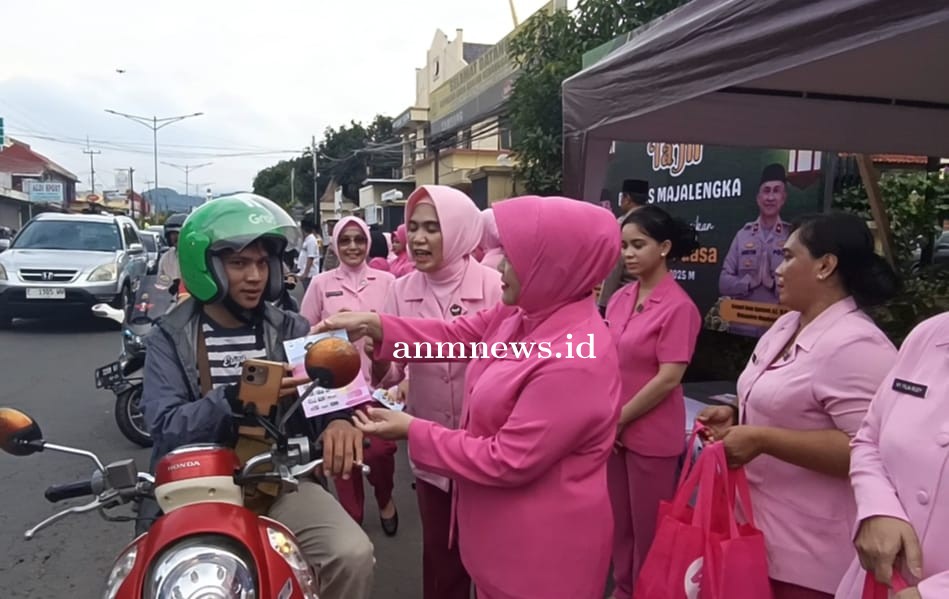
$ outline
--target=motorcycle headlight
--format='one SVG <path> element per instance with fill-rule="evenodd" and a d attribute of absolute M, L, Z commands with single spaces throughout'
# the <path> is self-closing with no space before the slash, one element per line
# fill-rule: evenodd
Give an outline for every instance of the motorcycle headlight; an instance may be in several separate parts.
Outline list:
<path fill-rule="evenodd" d="M 117 277 L 117 269 L 115 263 L 108 263 L 110 264 L 105 264 L 94 269 L 90 274 L 88 278 L 89 282 L 108 282 L 115 281 Z"/>
<path fill-rule="evenodd" d="M 131 572 L 134 566 L 137 554 L 137 546 L 133 546 L 117 559 L 107 579 L 104 599 L 115 599 L 120 587 Z"/>
<path fill-rule="evenodd" d="M 318 599 L 317 595 L 318 587 L 317 582 L 312 570 L 306 561 L 301 551 L 292 538 L 281 531 L 269 527 L 267 531 L 271 547 L 286 561 L 293 571 L 303 592 L 303 599 Z"/>
<path fill-rule="evenodd" d="M 176 545 L 165 552 L 151 569 L 146 580 L 143 599 L 258 599 L 256 578 L 250 560 L 241 555 L 231 540 L 221 537 L 197 537 Z"/>
<path fill-rule="evenodd" d="M 144 349 L 144 338 L 134 333 L 127 329 L 123 330 L 123 334 L 127 341 L 128 345 L 135 349 Z"/>

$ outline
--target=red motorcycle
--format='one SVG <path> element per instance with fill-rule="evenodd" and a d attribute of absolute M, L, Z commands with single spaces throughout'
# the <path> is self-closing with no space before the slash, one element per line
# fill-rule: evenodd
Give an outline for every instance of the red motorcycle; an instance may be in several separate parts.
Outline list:
<path fill-rule="evenodd" d="M 94 495 L 94 501 L 59 512 L 25 532 L 26 539 L 68 515 L 97 511 L 108 521 L 134 521 L 135 517 L 116 515 L 112 509 L 145 498 L 154 498 L 164 512 L 149 529 L 123 549 L 108 575 L 104 599 L 318 599 L 318 576 L 307 563 L 291 532 L 279 522 L 257 514 L 244 507 L 244 488 L 266 482 L 278 485 L 281 493 L 295 492 L 299 480 L 309 476 L 322 465 L 321 450 L 305 437 L 288 437 L 283 431 L 288 417 L 318 385 L 333 389 L 350 382 L 359 369 L 359 355 L 352 345 L 335 337 L 316 342 L 307 353 L 307 371 L 313 381 L 306 393 L 283 414 L 251 415 L 274 441 L 271 451 L 251 457 L 241 469 L 234 449 L 215 445 L 188 445 L 166 455 L 159 462 L 154 476 L 138 471 L 132 458 L 104 465 L 92 452 L 45 442 L 38 424 L 21 411 L 0 407 L 0 449 L 17 457 L 48 450 L 87 457 L 95 462 L 96 470 L 88 480 L 49 487 L 44 494 L 49 502 Z"/>

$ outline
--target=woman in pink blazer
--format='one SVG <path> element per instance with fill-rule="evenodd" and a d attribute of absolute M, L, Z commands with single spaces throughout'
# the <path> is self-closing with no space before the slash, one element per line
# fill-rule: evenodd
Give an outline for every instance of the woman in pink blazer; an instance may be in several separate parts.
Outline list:
<path fill-rule="evenodd" d="M 494 207 L 505 257 L 502 261 L 503 304 L 447 323 L 439 319 L 415 319 L 369 314 L 336 316 L 319 325 L 318 329 L 343 328 L 371 335 L 378 356 L 395 356 L 406 342 L 452 343 L 440 350 L 477 352 L 479 358 L 469 364 L 460 431 L 427 419 L 385 410 L 373 410 L 357 421 L 365 432 L 391 438 L 408 438 L 409 450 L 418 465 L 453 479 L 457 485 L 455 509 L 461 552 L 481 599 L 590 599 L 602 596 L 611 552 L 613 524 L 606 484 L 606 463 L 615 439 L 620 390 L 619 365 L 610 334 L 599 314 L 591 290 L 614 266 L 619 254 L 619 231 L 612 213 L 592 204 L 561 198 L 513 198 Z M 584 232 L 573 245 L 561 243 L 578 229 Z"/>
<path fill-rule="evenodd" d="M 627 272 L 636 278 L 635 282 L 622 288 L 612 296 L 606 310 L 606 319 L 616 344 L 621 367 L 623 405 L 617 430 L 617 447 L 609 462 L 609 489 L 616 524 L 613 554 L 614 599 L 631 599 L 633 586 L 654 538 L 659 504 L 674 495 L 679 459 L 685 448 L 683 432 L 685 409 L 681 380 L 692 357 L 702 322 L 698 309 L 683 289 L 675 281 L 666 264 L 692 253 L 698 246 L 693 229 L 656 206 L 644 206 L 628 216 L 622 226 L 622 251 Z"/>
<path fill-rule="evenodd" d="M 332 233 L 333 243 L 337 250 L 340 263 L 337 268 L 319 274 L 312 281 L 304 297 L 300 312 L 312 324 L 342 311 L 381 311 L 395 279 L 391 274 L 370 268 L 365 261 L 371 245 L 370 232 L 365 222 L 355 217 L 346 217 L 337 223 Z M 392 497 L 395 462 L 394 457 L 398 447 L 393 443 L 374 438 L 364 453 L 364 462 L 371 467 L 368 478 L 374 489 L 383 530 L 389 536 L 394 536 L 398 528 L 398 514 Z M 340 502 L 357 523 L 362 524 L 364 515 L 364 493 L 362 477 L 337 478 L 334 482 Z M 362 371 L 368 385 L 371 375 L 371 359 L 362 353 Z"/>
<path fill-rule="evenodd" d="M 866 570 L 873 572 L 878 581 L 889 584 L 894 569 L 900 569 L 912 587 L 894 596 L 898 599 L 941 599 L 949 597 L 949 376 L 949 311 L 919 324 L 904 342 L 895 365 L 883 382 L 852 445 L 850 476 L 856 500 L 858 526 L 855 543 L 857 555 L 836 595 L 836 599 L 861 599 Z"/>
<path fill-rule="evenodd" d="M 416 270 L 395 281 L 382 312 L 403 317 L 428 318 L 449 322 L 496 305 L 501 296 L 500 274 L 495 270 L 486 268 L 470 257 L 481 238 L 478 208 L 466 194 L 453 188 L 442 186 L 421 186 L 410 195 L 406 205 L 408 248 Z M 469 599 L 471 583 L 457 548 L 450 543 L 451 503 L 452 486 L 448 477 L 418 464 L 410 451 L 423 530 L 423 599 Z M 406 375 L 410 378 L 405 409 L 410 413 L 452 429 L 459 427 L 465 386 L 465 362 L 413 364 L 407 370 L 403 363 L 378 363 L 374 380 L 381 387 L 387 388 L 401 382 Z"/>
<path fill-rule="evenodd" d="M 761 338 L 738 382 L 738 413 L 729 407 L 708 408 L 698 418 L 713 428 L 715 438 L 721 438 L 732 466 L 746 465 L 756 522 L 764 533 L 775 599 L 831 599 L 852 559 L 851 531 L 857 511 L 848 479 L 851 438 L 856 434 L 873 396 L 896 357 L 896 348 L 860 308 L 887 300 L 898 290 L 898 281 L 887 263 L 875 254 L 872 235 L 862 219 L 850 214 L 829 214 L 803 219 L 783 245 L 784 259 L 776 271 L 779 301 L 792 311 L 779 318 Z"/>

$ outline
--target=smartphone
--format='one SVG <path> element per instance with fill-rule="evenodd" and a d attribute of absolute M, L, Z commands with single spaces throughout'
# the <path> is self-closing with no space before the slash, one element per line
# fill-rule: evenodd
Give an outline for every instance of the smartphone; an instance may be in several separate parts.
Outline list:
<path fill-rule="evenodd" d="M 242 366 L 242 372 L 238 395 L 238 399 L 247 404 L 251 403 L 255 405 L 259 414 L 269 416 L 277 404 L 279 399 L 282 379 L 286 374 L 286 367 L 283 363 L 252 359 L 247 359 Z"/>

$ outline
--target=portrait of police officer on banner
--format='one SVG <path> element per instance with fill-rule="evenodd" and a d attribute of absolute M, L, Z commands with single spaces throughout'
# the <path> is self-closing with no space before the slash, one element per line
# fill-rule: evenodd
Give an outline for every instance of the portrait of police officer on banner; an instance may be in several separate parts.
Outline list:
<path fill-rule="evenodd" d="M 745 224 L 736 234 L 725 258 L 719 281 L 719 290 L 722 295 L 737 300 L 775 304 L 779 303 L 774 272 L 783 260 L 783 247 L 789 235 L 790 224 L 782 219 L 780 213 L 788 198 L 786 169 L 780 164 L 773 163 L 763 169 L 756 199 L 759 211 L 758 219 Z"/>

